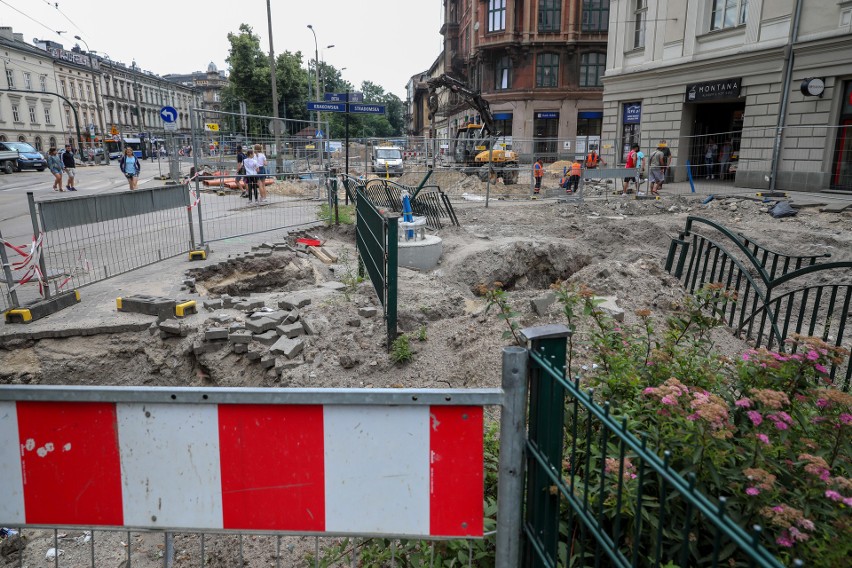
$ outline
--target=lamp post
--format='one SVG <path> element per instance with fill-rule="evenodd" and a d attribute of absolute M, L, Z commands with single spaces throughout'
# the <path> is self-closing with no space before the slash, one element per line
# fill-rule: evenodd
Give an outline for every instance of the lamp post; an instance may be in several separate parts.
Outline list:
<path fill-rule="evenodd" d="M 315 89 L 316 96 L 319 100 L 320 95 L 319 84 L 319 59 L 317 39 L 315 31 L 312 25 L 308 23 L 307 28 L 311 30 L 313 34 L 315 43 L 315 69 L 316 91 Z M 322 161 L 323 161 L 322 142 L 321 139 L 318 149 L 321 168 L 323 168 Z M 316 113 L 316 117 L 317 130 L 320 130 L 321 118 L 321 114 L 318 110 Z"/>
<path fill-rule="evenodd" d="M 280 131 L 277 88 L 277 80 L 274 54 L 271 13 L 270 0 L 267 0 L 268 27 L 269 37 L 269 50 L 271 87 L 273 118 L 273 134 L 276 156 L 274 173 L 277 173 L 279 166 L 282 162 L 278 155 L 282 155 L 279 145 Z"/>
<path fill-rule="evenodd" d="M 137 73 L 140 72 L 134 59 L 130 68 L 134 71 L 133 77 L 134 93 L 134 97 L 136 105 L 137 117 L 137 125 L 140 129 L 140 150 L 142 154 L 141 159 L 147 159 L 144 140 L 143 119 L 142 110 L 140 104 L 140 98 L 141 91 L 137 79 Z"/>
<path fill-rule="evenodd" d="M 102 58 L 108 62 L 112 73 L 114 76 L 115 70 L 114 63 L 109 55 L 105 53 L 96 51 L 90 51 L 91 53 L 95 53 L 98 57 Z M 117 102 L 118 98 L 115 88 L 112 96 L 115 100 L 115 110 L 117 117 L 117 121 L 113 121 L 121 124 L 120 115 Z M 124 153 L 124 136 L 119 133 L 119 141 L 118 139 L 119 148 L 122 154 Z M 107 157 L 107 163 L 109 159 L 109 145 L 104 149 Z M 109 91 L 108 84 L 108 80 L 105 80 L 106 89 L 105 90 L 105 98 Z M 106 99 L 104 112 L 106 113 Z M 112 142 L 115 142 L 114 137 Z M 113 137 L 115 136 L 111 133 Z"/>
<path fill-rule="evenodd" d="M 101 108 L 99 91 L 98 86 L 101 76 L 99 66 L 96 74 L 94 64 L 93 67 L 93 82 L 95 99 L 96 113 L 98 115 L 98 119 L 102 140 L 105 133 L 105 118 L 103 112 L 106 110 Z M 82 42 L 86 45 L 87 55 L 90 55 L 92 52 L 86 41 L 76 34 L 74 38 Z M 106 165 L 109 165 L 109 153 L 107 149 L 103 147 L 103 154 Z"/>

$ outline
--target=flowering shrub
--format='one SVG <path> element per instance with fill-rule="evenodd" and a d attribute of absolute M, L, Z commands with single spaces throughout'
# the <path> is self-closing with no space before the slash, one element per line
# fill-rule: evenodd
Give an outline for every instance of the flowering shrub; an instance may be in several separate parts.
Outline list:
<path fill-rule="evenodd" d="M 582 366 L 583 372 L 570 374 L 584 388 L 592 388 L 597 401 L 608 402 L 614 418 L 626 420 L 634 434 L 646 434 L 650 451 L 666 452 L 669 466 L 695 483 L 695 488 L 711 498 L 726 497 L 726 512 L 743 527 L 762 526 L 762 541 L 784 564 L 800 558 L 807 565 L 831 567 L 847 566 L 852 553 L 852 454 L 849 443 L 852 426 L 852 396 L 830 386 L 827 370 L 843 361 L 849 353 L 818 338 L 794 335 L 785 343 L 783 352 L 751 348 L 735 360 L 716 354 L 711 331 L 721 323 L 720 313 L 736 299 L 719 286 L 707 286 L 687 301 L 658 334 L 654 331 L 650 311 L 637 311 L 638 325 L 628 326 L 614 321 L 601 311 L 591 291 L 560 284 L 556 292 L 574 332 L 568 369 L 578 369 L 577 361 L 585 357 L 597 364 Z M 611 457 L 617 450 L 594 446 L 601 437 L 587 413 L 573 413 L 567 424 L 583 438 L 574 446 L 573 469 L 564 471 L 565 476 L 584 477 L 584 498 L 594 504 L 599 498 L 610 518 L 626 525 L 637 521 L 633 507 L 616 508 L 613 487 L 620 482 L 624 495 L 641 490 L 650 504 L 664 497 L 656 481 L 639 487 L 630 475 L 641 457 L 628 453 L 623 465 Z M 697 565 L 713 544 L 714 530 L 694 530 L 688 537 L 690 556 Z M 681 527 L 687 514 L 685 500 L 667 499 L 666 525 Z M 736 566 L 740 560 L 731 549 L 722 560 Z"/>

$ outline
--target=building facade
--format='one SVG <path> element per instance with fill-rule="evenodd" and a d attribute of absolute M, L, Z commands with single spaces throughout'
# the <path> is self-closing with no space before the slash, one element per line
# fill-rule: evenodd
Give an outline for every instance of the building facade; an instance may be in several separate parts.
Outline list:
<path fill-rule="evenodd" d="M 607 36 L 610 19 L 608 0 L 444 0 L 444 23 L 441 29 L 444 40 L 443 66 L 448 74 L 464 81 L 471 89 L 478 90 L 489 103 L 499 130 L 520 154 L 535 154 L 549 161 L 583 152 L 588 140 L 600 138 L 603 115 L 603 76 L 606 65 Z M 450 98 L 442 105 L 437 118 L 450 133 L 472 118 L 473 111 Z M 575 145 L 578 140 L 584 140 L 582 150 Z"/>
<path fill-rule="evenodd" d="M 795 190 L 852 189 L 852 1 L 806 3 L 802 0 L 611 0 L 607 67 L 604 83 L 604 138 L 612 141 L 617 160 L 622 163 L 630 144 L 637 141 L 646 151 L 664 138 L 672 149 L 675 179 L 687 179 L 687 161 L 692 174 L 759 189 Z"/>
<path fill-rule="evenodd" d="M 221 100 L 222 92 L 228 84 L 228 79 L 226 73 L 217 69 L 216 65 L 210 61 L 206 72 L 199 71 L 187 74 L 171 74 L 164 76 L 166 80 L 186 86 L 194 88 L 201 96 L 201 103 L 198 108 L 216 112 L 224 110 L 221 106 Z"/>

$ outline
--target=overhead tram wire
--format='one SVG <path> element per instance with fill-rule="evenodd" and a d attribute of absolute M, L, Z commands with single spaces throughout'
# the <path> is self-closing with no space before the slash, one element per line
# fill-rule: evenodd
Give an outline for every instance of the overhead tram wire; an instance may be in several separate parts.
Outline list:
<path fill-rule="evenodd" d="M 58 35 L 57 31 L 53 28 L 48 26 L 42 22 L 36 19 L 16 8 L 4 0 L 0 0 L 0 2 L 15 11 L 32 21 L 48 30 L 50 32 Z"/>

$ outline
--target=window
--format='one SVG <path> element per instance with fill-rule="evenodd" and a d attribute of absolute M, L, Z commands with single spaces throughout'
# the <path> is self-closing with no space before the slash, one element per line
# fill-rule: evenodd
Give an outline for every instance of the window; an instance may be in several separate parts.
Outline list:
<path fill-rule="evenodd" d="M 561 0 L 539 0 L 538 5 L 538 32 L 556 32 L 560 31 L 561 15 Z"/>
<path fill-rule="evenodd" d="M 41 137 L 36 137 L 35 140 L 35 148 L 40 152 L 44 151 L 43 150 L 43 145 Z"/>
<path fill-rule="evenodd" d="M 506 7 L 506 0 L 489 0 L 488 17 L 488 32 L 505 31 Z"/>
<path fill-rule="evenodd" d="M 31 74 L 27 72 L 23 72 L 24 85 L 24 89 L 27 90 L 32 90 L 32 87 Z"/>
<path fill-rule="evenodd" d="M 16 104 L 11 104 L 13 122 L 20 122 L 20 118 L 19 114 L 18 105 Z"/>
<path fill-rule="evenodd" d="M 47 78 L 46 75 L 41 75 L 40 78 L 40 87 L 42 92 L 46 92 L 47 91 L 47 87 L 46 82 Z"/>
<path fill-rule="evenodd" d="M 711 30 L 725 29 L 735 27 L 746 23 L 747 15 L 748 0 L 713 0 L 711 19 Z"/>
<path fill-rule="evenodd" d="M 634 38 L 633 47 L 636 49 L 645 47 L 645 30 L 647 14 L 647 0 L 635 0 L 634 21 Z"/>
<path fill-rule="evenodd" d="M 584 87 L 598 87 L 602 86 L 601 79 L 605 71 L 606 61 L 606 53 L 585 53 L 581 55 L 579 86 Z"/>
<path fill-rule="evenodd" d="M 50 137 L 49 142 L 49 147 L 56 147 L 56 138 L 54 137 Z"/>
<path fill-rule="evenodd" d="M 559 56 L 557 54 L 549 53 L 538 54 L 536 66 L 536 87 L 558 87 Z"/>
<path fill-rule="evenodd" d="M 46 106 L 44 107 L 44 111 L 45 123 L 47 124 L 51 124 L 51 122 L 50 107 Z"/>
<path fill-rule="evenodd" d="M 87 83 L 86 86 L 86 90 L 87 100 L 92 101 L 91 86 L 91 85 Z"/>
<path fill-rule="evenodd" d="M 509 56 L 502 56 L 497 62 L 495 69 L 495 90 L 503 90 L 511 88 L 511 61 Z"/>
<path fill-rule="evenodd" d="M 610 0 L 583 0 L 582 25 L 582 31 L 587 32 L 603 32 L 608 30 L 609 10 Z"/>
<path fill-rule="evenodd" d="M 8 88 L 15 88 L 13 70 L 9 69 L 6 69 L 6 76 L 7 80 Z"/>
<path fill-rule="evenodd" d="M 29 113 L 30 123 L 35 123 L 37 122 L 36 115 L 36 111 L 35 106 L 29 106 Z"/>
<path fill-rule="evenodd" d="M 67 98 L 67 94 L 66 83 L 64 79 L 60 81 L 60 88 L 62 96 L 66 96 Z"/>
<path fill-rule="evenodd" d="M 69 80 L 70 94 L 70 98 L 76 98 L 76 91 L 75 84 L 73 80 Z"/>
<path fill-rule="evenodd" d="M 66 108 L 65 110 L 66 124 L 70 126 L 71 124 L 71 117 L 70 110 Z"/>

